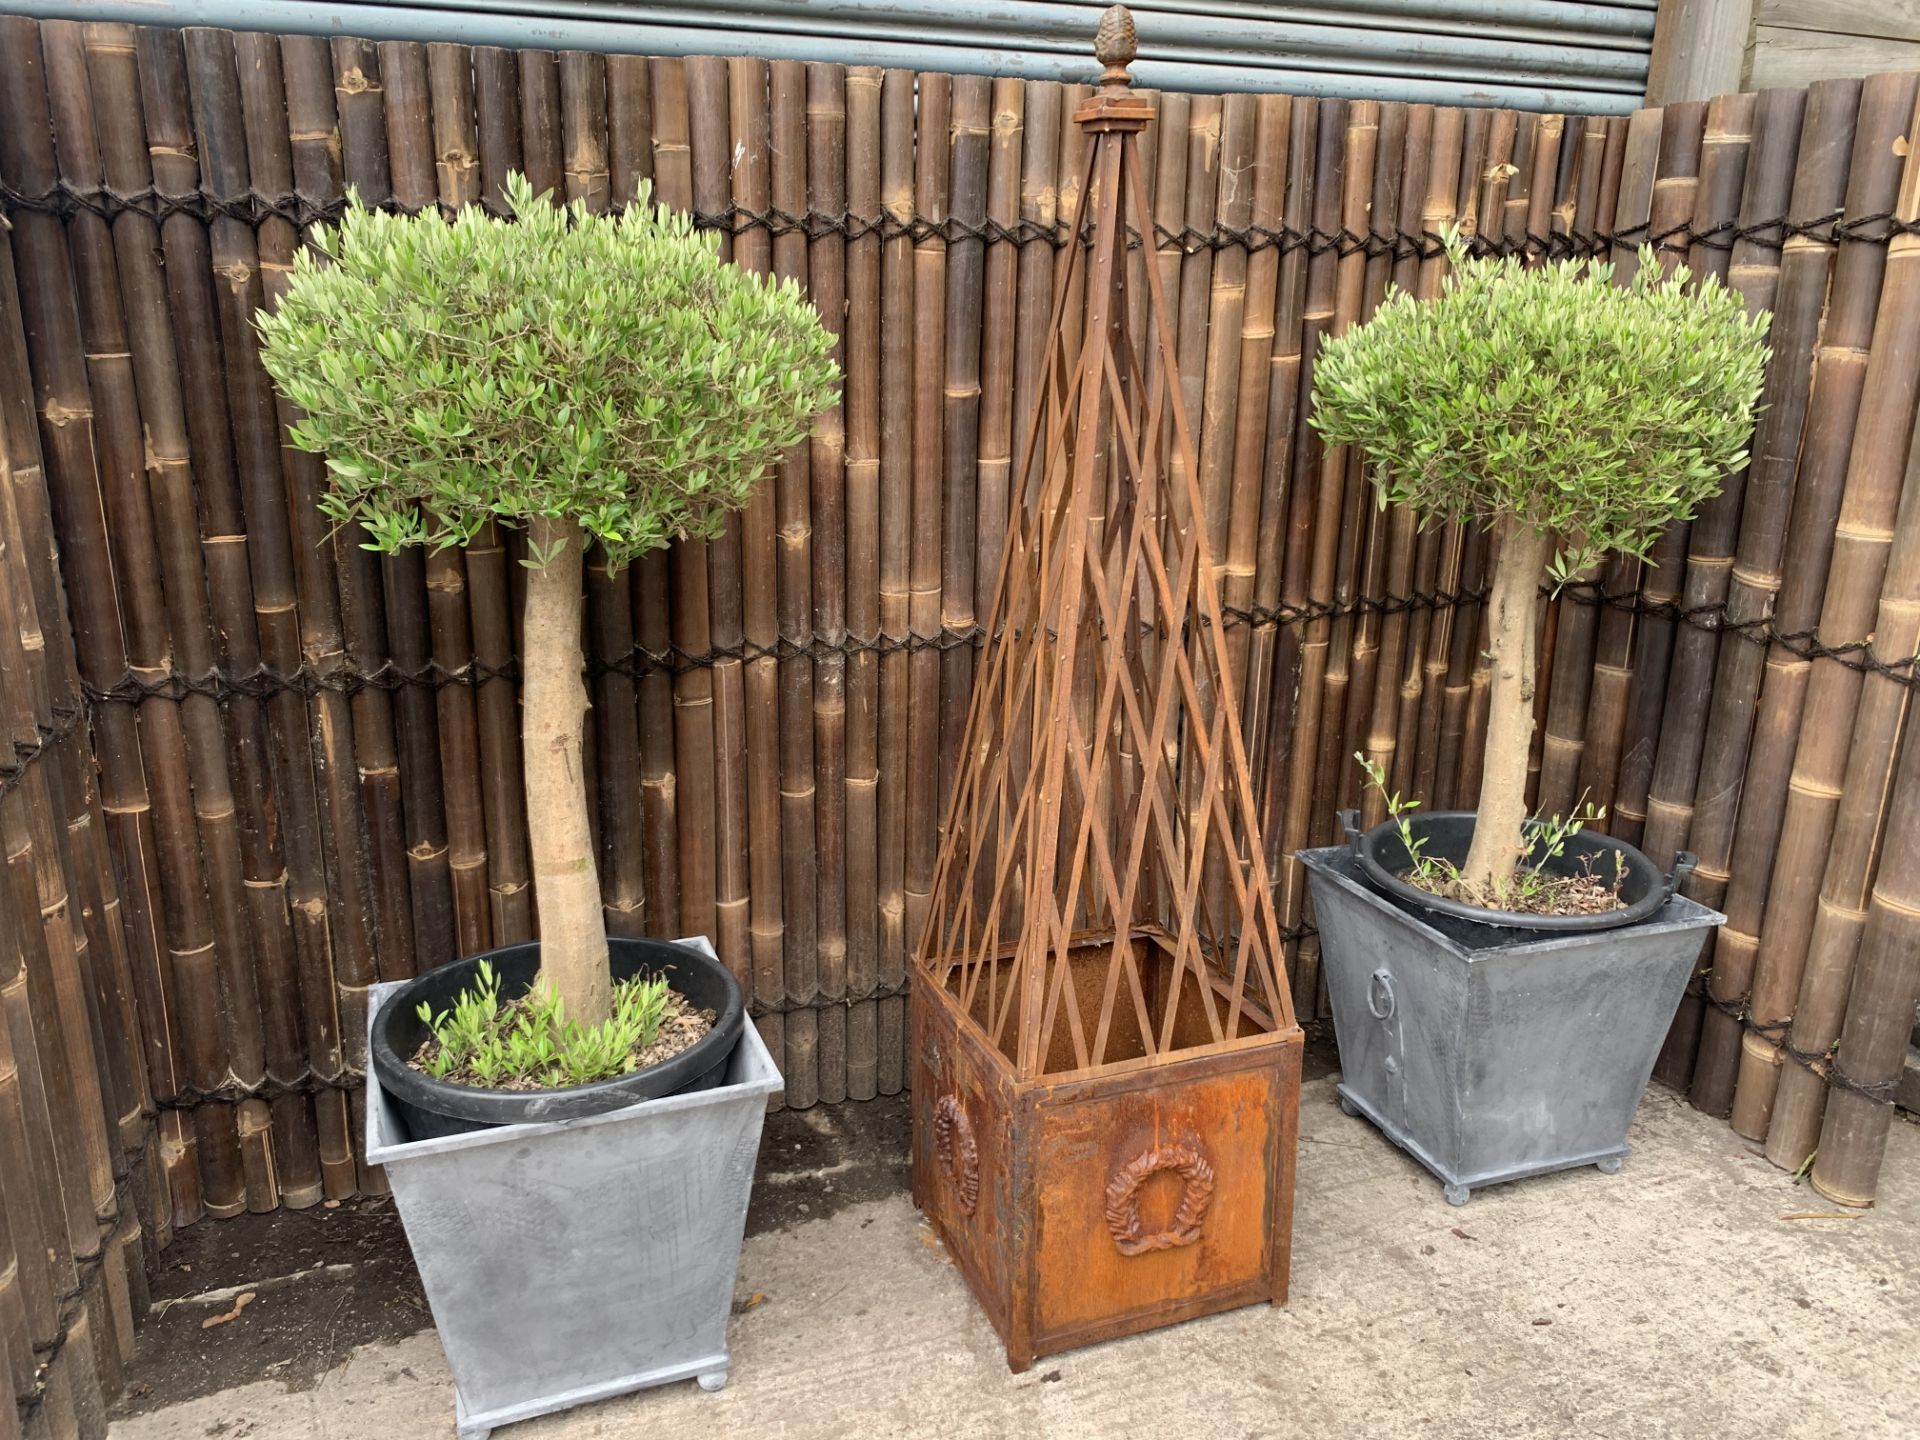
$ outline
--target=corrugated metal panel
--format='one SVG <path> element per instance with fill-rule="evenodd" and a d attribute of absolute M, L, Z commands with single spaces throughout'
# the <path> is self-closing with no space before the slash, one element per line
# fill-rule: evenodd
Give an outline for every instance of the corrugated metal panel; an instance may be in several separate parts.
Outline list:
<path fill-rule="evenodd" d="M 1134 5 L 1142 51 L 1133 71 L 1141 85 L 1205 91 L 1264 90 L 1592 112 L 1628 112 L 1643 94 L 1658 0 L 1328 0 L 1312 5 L 1255 3 L 1251 0 L 1146 0 Z M 1070 79 L 1091 79 L 1090 38 L 1102 4 L 1039 0 L 688 0 L 684 3 L 622 3 L 618 0 L 418 0 L 389 4 L 366 0 L 8 0 L 7 9 L 32 15 L 296 32 L 665 54 L 729 53 Z"/>

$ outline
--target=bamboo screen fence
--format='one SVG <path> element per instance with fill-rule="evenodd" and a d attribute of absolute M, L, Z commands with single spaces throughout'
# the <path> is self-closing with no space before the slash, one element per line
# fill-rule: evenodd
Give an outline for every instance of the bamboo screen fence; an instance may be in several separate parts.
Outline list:
<path fill-rule="evenodd" d="M 342 204 L 496 204 L 507 172 L 605 208 L 650 178 L 664 202 L 697 210 L 738 264 L 801 279 L 843 339 L 846 394 L 722 540 L 589 577 L 592 778 L 608 921 L 618 933 L 711 934 L 744 983 L 797 1106 L 895 1092 L 902 1084 L 906 960 L 922 925 L 992 577 L 1006 541 L 1012 440 L 1036 390 L 1051 285 L 1081 163 L 1077 85 L 733 59 L 670 60 L 4 19 L 0 18 L 0 406 L 8 471 L 0 660 L 20 762 L 6 772 L 0 1055 L 0 1238 L 0 1325 L 16 1381 L 59 1340 L 60 1297 L 85 1296 L 103 1372 L 145 1231 L 382 1187 L 355 1159 L 366 986 L 533 933 L 513 690 L 517 539 L 496 533 L 464 552 L 378 558 L 320 523 L 318 462 L 282 445 L 285 415 L 257 362 L 249 315 L 277 295 L 307 228 Z M 1895 74 L 1596 119 L 1339 99 L 1161 94 L 1142 155 L 1155 231 L 1135 260 L 1159 267 L 1177 349 L 1296 1001 L 1312 1015 L 1318 957 L 1293 849 L 1330 839 L 1336 806 L 1359 801 L 1359 750 L 1435 806 L 1472 802 L 1488 678 L 1478 656 L 1486 538 L 1376 510 L 1356 456 L 1322 447 L 1304 419 L 1317 344 L 1365 316 L 1390 284 L 1427 284 L 1443 226 L 1531 256 L 1609 254 L 1653 236 L 1662 262 L 1715 271 L 1777 317 L 1754 462 L 1645 566 L 1615 561 L 1542 608 L 1544 672 L 1533 766 L 1541 808 L 1565 811 L 1584 793 L 1664 864 L 1682 844 L 1701 854 L 1693 889 L 1732 917 L 1662 1059 L 1661 1075 L 1795 1165 L 1820 1141 L 1816 1174 L 1834 1195 L 1870 1196 L 1912 1008 L 1920 891 L 1920 744 L 1902 746 L 1920 631 L 1920 482 L 1906 484 L 1920 363 L 1920 158 L 1908 155 L 1919 76 Z"/>

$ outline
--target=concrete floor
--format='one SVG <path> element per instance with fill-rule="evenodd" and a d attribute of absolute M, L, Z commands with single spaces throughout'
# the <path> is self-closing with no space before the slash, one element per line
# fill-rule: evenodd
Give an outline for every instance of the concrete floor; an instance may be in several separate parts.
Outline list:
<path fill-rule="evenodd" d="M 678 1436 L 874 1440 L 878 1437 L 1416 1437 L 1803 1437 L 1906 1440 L 1920 1434 L 1920 1127 L 1896 1123 L 1878 1209 L 1842 1214 L 1727 1130 L 1658 1087 L 1643 1102 L 1621 1174 L 1578 1171 L 1485 1190 L 1461 1210 L 1444 1205 L 1437 1185 L 1361 1121 L 1342 1116 L 1324 1077 L 1304 1088 L 1292 1306 L 1250 1309 L 1042 1361 L 1026 1376 L 1009 1375 L 993 1333 L 898 1184 L 897 1153 L 878 1167 L 893 1178 L 836 1209 L 835 1187 L 864 1172 L 855 1159 L 775 1173 L 762 1189 L 825 1200 L 750 1233 L 740 1268 L 732 1385 L 713 1396 L 684 1383 L 499 1432 L 516 1440 Z M 245 1384 L 121 1416 L 112 1440 L 347 1440 L 453 1436 L 451 1388 L 435 1336 L 426 1331 L 325 1357 L 312 1374 Z M 805 1152 L 794 1126 L 834 1131 L 837 1112 L 813 1112 L 770 1128 L 770 1145 Z M 272 1292 L 224 1328 L 237 1346 L 276 1303 Z M 155 1375 L 181 1360 L 165 1340 L 143 1363 Z"/>

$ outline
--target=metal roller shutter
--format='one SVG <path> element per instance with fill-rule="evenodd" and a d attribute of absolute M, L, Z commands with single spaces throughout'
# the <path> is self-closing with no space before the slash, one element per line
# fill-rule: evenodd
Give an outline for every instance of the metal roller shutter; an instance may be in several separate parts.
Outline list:
<path fill-rule="evenodd" d="M 1306 6 L 1237 0 L 1142 0 L 1133 6 L 1142 39 L 1135 74 L 1142 85 L 1198 91 L 1262 90 L 1607 113 L 1633 110 L 1644 91 L 1658 0 L 1327 0 Z M 759 56 L 1091 80 L 1090 39 L 1102 4 L 1019 0 L 685 0 L 681 3 L 607 0 L 344 0 L 17 0 L 7 8 L 32 15 L 262 30 L 660 54 L 749 53 Z"/>

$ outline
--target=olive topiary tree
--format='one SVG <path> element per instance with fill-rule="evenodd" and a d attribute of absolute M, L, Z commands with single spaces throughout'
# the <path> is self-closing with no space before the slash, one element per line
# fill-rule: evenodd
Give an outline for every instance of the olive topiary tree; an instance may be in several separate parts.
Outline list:
<path fill-rule="evenodd" d="M 521 660 L 525 786 L 544 981 L 583 1026 L 606 1020 L 610 1002 L 608 950 L 583 772 L 582 553 L 597 543 L 616 566 L 680 538 L 714 537 L 775 457 L 800 440 L 838 391 L 832 339 L 795 283 L 758 278 L 720 260 L 716 238 L 640 195 L 618 218 L 557 206 L 517 174 L 508 181 L 513 223 L 469 207 L 449 221 L 434 210 L 406 217 L 351 205 L 337 228 L 320 230 L 276 310 L 258 315 L 265 368 L 303 416 L 290 432 L 296 446 L 326 455 L 330 480 L 321 508 L 340 527 L 375 550 L 468 544 L 491 520 L 525 528 L 528 553 Z"/>
<path fill-rule="evenodd" d="M 1393 293 L 1369 321 L 1326 343 L 1315 366 L 1313 424 L 1329 443 L 1359 445 L 1369 457 L 1380 504 L 1405 503 L 1435 521 L 1474 521 L 1492 526 L 1497 544 L 1488 611 L 1491 679 L 1482 789 L 1472 845 L 1459 877 L 1468 891 L 1499 896 L 1527 848 L 1525 786 L 1536 682 L 1536 602 L 1543 579 L 1561 584 L 1610 550 L 1646 557 L 1660 533 L 1719 491 L 1725 471 L 1743 464 L 1767 354 L 1765 312 L 1747 316 L 1740 298 L 1713 278 L 1690 284 L 1684 270 L 1664 279 L 1648 249 L 1630 283 L 1615 285 L 1612 266 L 1571 261 L 1528 268 L 1516 258 L 1469 258 L 1456 238 L 1448 240 L 1453 272 L 1444 292 L 1427 304 Z"/>

